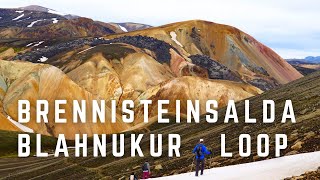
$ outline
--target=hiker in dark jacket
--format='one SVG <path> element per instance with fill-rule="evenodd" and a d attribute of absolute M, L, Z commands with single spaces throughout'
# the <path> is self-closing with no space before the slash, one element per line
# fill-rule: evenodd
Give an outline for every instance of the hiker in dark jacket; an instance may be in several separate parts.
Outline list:
<path fill-rule="evenodd" d="M 150 163 L 149 165 L 148 161 L 146 161 L 143 166 L 142 168 L 143 172 L 143 176 L 142 179 L 148 179 L 150 176 L 151 171 L 150 170 Z"/>
<path fill-rule="evenodd" d="M 213 154 L 210 152 L 212 151 L 208 151 L 206 147 L 203 143 L 203 139 L 200 139 L 199 143 L 197 144 L 192 152 L 195 153 L 196 157 L 196 172 L 195 176 L 198 176 L 198 173 L 200 164 L 201 162 L 201 175 L 203 175 L 205 160 L 205 155 Z"/>

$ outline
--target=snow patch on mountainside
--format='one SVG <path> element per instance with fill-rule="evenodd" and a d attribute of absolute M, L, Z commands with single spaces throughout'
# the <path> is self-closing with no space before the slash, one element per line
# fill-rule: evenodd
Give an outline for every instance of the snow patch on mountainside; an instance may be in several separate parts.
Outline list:
<path fill-rule="evenodd" d="M 58 19 L 56 18 L 52 18 L 52 23 L 55 23 L 53 24 L 58 23 Z"/>
<path fill-rule="evenodd" d="M 119 28 L 125 32 L 128 32 L 128 30 L 124 27 L 120 25 L 117 26 L 121 27 Z"/>
<path fill-rule="evenodd" d="M 89 50 L 95 47 L 95 46 L 91 47 L 90 47 L 77 53 L 78 54 L 80 54 Z"/>
<path fill-rule="evenodd" d="M 48 13 L 55 14 L 63 16 L 67 15 L 67 14 L 59 12 L 58 12 L 54 10 L 49 9 L 48 12 Z"/>
<path fill-rule="evenodd" d="M 49 59 L 47 57 L 43 56 L 37 61 L 40 62 L 45 62 Z"/>
<path fill-rule="evenodd" d="M 30 27 L 28 28 L 33 27 L 34 24 L 43 20 L 37 20 L 32 22 L 26 27 Z"/>
<path fill-rule="evenodd" d="M 182 47 L 184 46 L 176 39 L 177 35 L 174 31 L 172 31 L 170 32 L 171 38 L 176 44 L 177 44 Z"/>
<path fill-rule="evenodd" d="M 193 179 L 210 180 L 214 179 L 223 180 L 278 180 L 283 179 L 288 177 L 297 176 L 306 172 L 316 170 L 320 165 L 320 151 L 300 154 L 288 156 L 261 161 L 229 166 L 214 168 L 205 170 L 203 176 L 195 177 L 195 172 L 163 177 L 153 179 L 166 180 L 171 180 L 178 179 L 191 180 Z"/>
<path fill-rule="evenodd" d="M 28 47 L 34 44 L 32 43 L 30 43 L 25 46 Z"/>
<path fill-rule="evenodd" d="M 21 15 L 11 20 L 15 21 L 23 17 L 24 15 L 25 14 L 21 14 Z"/>
<path fill-rule="evenodd" d="M 18 13 L 23 13 L 25 11 L 19 11 L 21 10 L 17 11 L 14 11 Z"/>
<path fill-rule="evenodd" d="M 32 46 L 35 47 L 36 47 L 42 44 L 43 43 L 45 42 L 43 41 L 41 41 L 36 44 Z"/>
<path fill-rule="evenodd" d="M 17 127 L 23 131 L 29 133 L 34 133 L 34 131 L 30 128 L 21 124 L 18 122 L 14 120 L 9 116 L 7 116 L 7 119 Z"/>

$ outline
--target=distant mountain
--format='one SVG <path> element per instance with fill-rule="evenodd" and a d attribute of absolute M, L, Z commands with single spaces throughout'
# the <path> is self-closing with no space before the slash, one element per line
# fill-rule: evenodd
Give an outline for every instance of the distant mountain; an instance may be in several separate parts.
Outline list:
<path fill-rule="evenodd" d="M 47 12 L 51 10 L 51 9 L 37 5 L 28 5 L 30 6 L 20 7 L 17 9 L 26 10 L 32 11 Z"/>
<path fill-rule="evenodd" d="M 36 5 L 29 5 L 31 6 L 27 6 L 18 8 L 18 9 L 32 11 L 45 12 L 53 14 L 57 14 L 61 16 L 63 16 L 68 19 L 70 19 L 79 18 L 80 16 L 69 14 L 64 13 L 56 11 L 55 10 L 40 6 Z"/>
<path fill-rule="evenodd" d="M 309 56 L 304 59 L 307 61 L 313 63 L 320 63 L 320 56 L 315 56 L 317 57 L 311 56 Z"/>
<path fill-rule="evenodd" d="M 18 8 L 16 9 L 24 10 L 42 12 L 44 12 L 52 14 L 56 14 L 61 16 L 67 19 L 73 19 L 80 18 L 80 16 L 76 15 L 68 14 L 61 12 L 48 8 L 36 5 L 29 5 L 31 6 L 27 6 Z M 140 30 L 152 27 L 152 26 L 144 24 L 131 22 L 126 22 L 122 23 L 109 23 L 115 26 L 117 27 L 115 28 L 119 28 L 124 32 L 126 32 Z"/>
<path fill-rule="evenodd" d="M 308 56 L 303 59 L 291 58 L 293 59 L 285 59 L 288 61 L 298 63 L 314 63 L 319 64 L 320 62 L 320 56 Z"/>
<path fill-rule="evenodd" d="M 86 37 L 89 36 L 101 36 L 111 34 L 124 32 L 120 28 L 115 26 L 108 23 L 101 22 L 90 19 L 72 15 L 68 15 L 46 8 L 39 6 L 28 6 L 23 8 L 11 9 L 0 9 L 0 38 L 29 38 L 45 40 L 45 39 L 58 38 Z"/>
<path fill-rule="evenodd" d="M 0 38 L 27 38 L 44 39 L 66 37 L 72 38 L 75 37 L 100 36 L 117 33 L 120 33 L 145 29 L 152 27 L 148 25 L 130 22 L 122 23 L 107 23 L 103 22 L 95 21 L 94 20 L 76 15 L 68 14 L 44 7 L 35 5 L 31 5 L 29 6 L 11 9 L 0 9 Z"/>
<path fill-rule="evenodd" d="M 30 28 L 39 27 L 51 24 L 55 24 L 63 20 L 67 20 L 65 17 L 58 14 L 54 14 L 46 12 L 16 9 L 0 9 L 0 18 L 1 16 L 0 23 L 1 21 L 0 26 L 1 29 L 18 28 Z M 8 31 L 6 33 L 9 35 Z"/>
<path fill-rule="evenodd" d="M 314 72 L 320 70 L 320 56 L 312 57 L 314 56 L 309 56 L 303 59 L 286 59 L 289 64 L 290 64 L 301 73 L 304 75 L 306 75 Z"/>
<path fill-rule="evenodd" d="M 127 32 L 139 30 L 150 28 L 152 27 L 152 26 L 144 24 L 136 23 L 128 22 L 124 22 L 126 23 L 109 23 L 116 26 L 117 26 L 123 30 L 125 32 Z"/>

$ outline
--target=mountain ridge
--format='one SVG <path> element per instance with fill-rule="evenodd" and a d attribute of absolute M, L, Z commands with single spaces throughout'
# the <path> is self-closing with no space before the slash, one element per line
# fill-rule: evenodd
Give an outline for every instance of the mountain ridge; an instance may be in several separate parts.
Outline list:
<path fill-rule="evenodd" d="M 44 12 L 57 14 L 62 16 L 68 19 L 70 19 L 79 18 L 80 16 L 70 14 L 59 12 L 50 8 L 42 7 L 44 6 L 34 5 L 30 5 L 26 6 L 17 8 L 18 9 L 24 10 L 35 11 Z"/>

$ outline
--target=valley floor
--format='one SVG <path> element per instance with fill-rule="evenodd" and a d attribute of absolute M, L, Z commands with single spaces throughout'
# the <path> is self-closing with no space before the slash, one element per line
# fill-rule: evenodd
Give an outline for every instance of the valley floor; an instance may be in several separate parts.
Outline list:
<path fill-rule="evenodd" d="M 241 179 L 250 180 L 257 180 L 255 179 L 264 180 L 277 180 L 299 175 L 304 173 L 308 171 L 312 171 L 317 169 L 320 165 L 320 151 L 315 152 L 299 154 L 277 158 L 261 161 L 251 163 L 247 163 L 238 165 L 234 165 L 216 168 L 208 169 L 204 171 L 204 175 L 199 177 L 195 177 L 194 173 L 187 173 L 165 177 L 159 178 L 154 178 L 161 180 L 182 179 L 186 180 L 193 179 L 210 180 L 214 179 L 223 180 L 243 180 Z"/>

